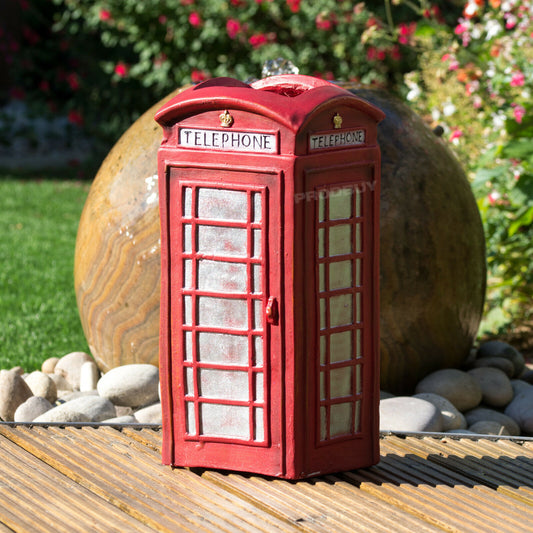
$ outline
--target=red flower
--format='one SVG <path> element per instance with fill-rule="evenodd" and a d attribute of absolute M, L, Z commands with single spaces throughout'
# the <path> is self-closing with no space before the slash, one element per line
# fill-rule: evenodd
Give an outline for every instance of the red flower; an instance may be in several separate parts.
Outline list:
<path fill-rule="evenodd" d="M 412 44 L 411 36 L 413 35 L 416 30 L 416 21 L 408 24 L 402 23 L 399 24 L 399 36 L 398 40 L 400 43 L 405 45 Z"/>
<path fill-rule="evenodd" d="M 21 89 L 16 87 L 14 87 L 10 89 L 10 97 L 13 99 L 20 100 L 24 100 L 26 95 L 25 94 L 24 90 Z"/>
<path fill-rule="evenodd" d="M 320 30 L 328 31 L 332 29 L 334 25 L 335 20 L 334 15 L 321 13 L 316 17 L 315 22 L 316 28 Z"/>
<path fill-rule="evenodd" d="M 200 15 L 198 12 L 194 11 L 189 16 L 189 22 L 193 27 L 197 27 L 201 26 L 202 22 Z"/>
<path fill-rule="evenodd" d="M 127 76 L 129 72 L 129 66 L 122 62 L 119 62 L 115 67 L 114 71 L 119 77 L 123 78 Z"/>
<path fill-rule="evenodd" d="M 160 15 L 158 18 L 159 23 L 163 25 L 164 23 L 165 25 L 168 19 L 165 15 Z"/>
<path fill-rule="evenodd" d="M 226 28 L 228 36 L 233 40 L 236 36 L 241 30 L 241 25 L 239 21 L 235 19 L 234 19 L 229 18 L 226 24 Z"/>
<path fill-rule="evenodd" d="M 75 91 L 79 89 L 80 88 L 80 84 L 78 76 L 74 73 L 71 73 L 66 76 L 66 80 L 72 90 Z"/>
<path fill-rule="evenodd" d="M 103 9 L 99 11 L 99 19 L 102 21 L 108 21 L 112 19 L 111 11 Z"/>
<path fill-rule="evenodd" d="M 68 114 L 68 120 L 72 123 L 79 126 L 83 125 L 84 122 L 83 117 L 80 112 L 79 112 L 75 110 L 71 110 Z"/>
<path fill-rule="evenodd" d="M 449 138 L 449 140 L 450 142 L 455 140 L 458 139 L 463 136 L 463 132 L 459 129 L 457 128 L 453 130 Z"/>
<path fill-rule="evenodd" d="M 205 72 L 201 70 L 193 69 L 191 73 L 191 81 L 194 83 L 198 83 L 203 81 L 208 78 Z"/>
<path fill-rule="evenodd" d="M 288 6 L 293 13 L 297 13 L 298 12 L 300 8 L 300 4 L 301 0 L 286 0 Z"/>
<path fill-rule="evenodd" d="M 262 46 L 267 43 L 267 39 L 265 35 L 266 34 L 258 33 L 260 34 L 256 34 L 252 35 L 249 39 L 249 42 L 252 46 L 255 50 L 256 49 Z"/>
<path fill-rule="evenodd" d="M 393 60 L 398 61 L 402 58 L 401 53 L 398 45 L 394 45 L 391 49 L 390 51 L 390 55 Z"/>
<path fill-rule="evenodd" d="M 50 90 L 50 86 L 48 81 L 46 80 L 42 80 L 39 84 L 39 89 L 44 92 L 48 92 Z"/>

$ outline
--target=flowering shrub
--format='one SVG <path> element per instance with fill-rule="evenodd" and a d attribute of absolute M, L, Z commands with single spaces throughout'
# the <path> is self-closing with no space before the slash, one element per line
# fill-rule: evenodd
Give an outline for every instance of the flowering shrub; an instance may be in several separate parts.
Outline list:
<path fill-rule="evenodd" d="M 500 323 L 509 320 L 513 314 L 531 310 L 531 297 L 533 289 L 533 113 L 532 93 L 533 89 L 533 2 L 529 0 L 468 0 L 454 30 L 456 40 L 444 49 L 435 50 L 432 45 L 439 36 L 433 34 L 426 44 L 428 50 L 424 56 L 425 69 L 407 75 L 408 97 L 419 110 L 428 114 L 435 123 L 444 127 L 446 134 L 470 172 L 475 192 L 486 229 L 489 277 L 488 305 L 494 316 L 498 315 Z"/>
<path fill-rule="evenodd" d="M 417 21 L 429 21 L 441 15 L 436 6 L 424 11 L 426 0 L 414 0 L 421 4 L 417 11 L 403 8 L 396 0 L 371 3 L 336 0 L 313 2 L 309 0 L 149 0 L 6 0 L 20 6 L 23 17 L 23 36 L 7 40 L 18 48 L 8 52 L 13 81 L 12 94 L 37 103 L 44 102 L 53 109 L 66 110 L 75 121 L 90 130 L 106 126 L 109 140 L 114 140 L 140 112 L 175 88 L 189 82 L 195 83 L 214 76 L 232 76 L 243 80 L 259 76 L 264 61 L 280 57 L 292 61 L 303 73 L 333 79 L 356 80 L 368 85 L 381 86 L 396 90 L 405 72 L 416 67 L 417 54 L 413 46 Z"/>

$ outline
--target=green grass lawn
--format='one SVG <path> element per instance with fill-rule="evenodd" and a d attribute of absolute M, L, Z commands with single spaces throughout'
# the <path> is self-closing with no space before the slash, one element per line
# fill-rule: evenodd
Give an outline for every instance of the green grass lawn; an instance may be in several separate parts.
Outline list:
<path fill-rule="evenodd" d="M 0 369 L 7 369 L 19 365 L 26 371 L 39 369 L 42 361 L 50 357 L 59 357 L 73 351 L 87 351 L 88 349 L 79 318 L 76 303 L 73 278 L 74 253 L 77 229 L 80 216 L 90 186 L 89 182 L 64 181 L 45 179 L 40 180 L 20 179 L 4 175 L 0 177 L 0 262 Z"/>

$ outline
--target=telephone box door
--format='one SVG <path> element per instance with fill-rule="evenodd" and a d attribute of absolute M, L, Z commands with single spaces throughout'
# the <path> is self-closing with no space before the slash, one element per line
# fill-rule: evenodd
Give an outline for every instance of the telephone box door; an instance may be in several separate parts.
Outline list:
<path fill-rule="evenodd" d="M 171 301 L 172 376 L 174 425 L 174 455 L 177 464 L 187 464 L 187 457 L 192 457 L 195 465 L 225 468 L 225 460 L 231 469 L 239 467 L 252 470 L 259 464 L 268 465 L 268 473 L 281 475 L 284 471 L 281 435 L 283 405 L 281 345 L 278 310 L 280 290 L 280 207 L 279 174 L 172 167 L 170 173 L 170 201 Z"/>
<path fill-rule="evenodd" d="M 356 468 L 358 455 L 365 464 L 377 449 L 378 436 L 377 417 L 374 412 L 377 377 L 378 373 L 374 321 L 378 319 L 377 306 L 377 279 L 373 233 L 376 221 L 374 199 L 376 194 L 373 165 L 354 165 L 343 169 L 337 167 L 307 174 L 307 197 L 314 199 L 305 203 L 306 232 L 307 306 L 310 331 L 315 332 L 308 340 L 308 403 L 313 406 L 315 423 L 308 427 L 307 454 L 308 462 L 316 469 L 326 470 L 333 461 L 338 467 Z"/>

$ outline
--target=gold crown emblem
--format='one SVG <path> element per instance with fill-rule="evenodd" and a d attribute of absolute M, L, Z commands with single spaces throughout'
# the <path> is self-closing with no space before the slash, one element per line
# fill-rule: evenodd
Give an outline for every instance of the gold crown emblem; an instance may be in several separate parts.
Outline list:
<path fill-rule="evenodd" d="M 342 126 L 343 119 L 342 118 L 337 112 L 333 118 L 334 128 L 336 129 L 340 129 Z"/>
<path fill-rule="evenodd" d="M 232 116 L 228 111 L 229 110 L 225 110 L 224 113 L 219 114 L 219 117 L 222 127 L 229 127 L 233 124 L 234 120 Z"/>

